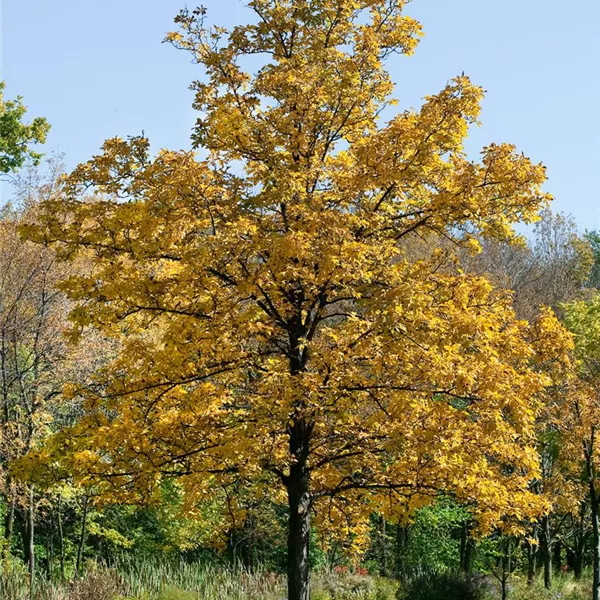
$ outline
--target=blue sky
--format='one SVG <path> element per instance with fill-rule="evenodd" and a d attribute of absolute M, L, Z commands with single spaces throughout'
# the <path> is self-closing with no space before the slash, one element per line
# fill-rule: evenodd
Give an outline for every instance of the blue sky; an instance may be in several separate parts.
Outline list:
<path fill-rule="evenodd" d="M 413 58 L 396 57 L 389 65 L 402 107 L 418 107 L 423 96 L 440 90 L 448 79 L 464 71 L 487 90 L 481 128 L 473 130 L 467 145 L 473 155 L 488 142 L 513 142 L 527 155 L 548 165 L 548 191 L 556 196 L 555 209 L 573 214 L 581 228 L 600 228 L 600 195 L 597 182 L 600 172 L 600 3 L 596 0 L 413 0 L 406 12 L 422 21 L 426 34 Z M 200 66 L 191 64 L 189 56 L 160 42 L 185 0 L 0 0 L 3 5 L 1 31 L 2 77 L 7 83 L 6 96 L 23 95 L 32 115 L 45 115 L 53 126 L 46 149 L 65 152 L 68 168 L 89 158 L 109 136 L 147 133 L 155 147 L 188 148 L 190 131 L 195 119 L 188 84 L 202 75 Z M 210 23 L 226 25 L 246 20 L 247 10 L 241 0 L 204 0 Z M 4 197 L 11 193 L 5 184 Z"/>

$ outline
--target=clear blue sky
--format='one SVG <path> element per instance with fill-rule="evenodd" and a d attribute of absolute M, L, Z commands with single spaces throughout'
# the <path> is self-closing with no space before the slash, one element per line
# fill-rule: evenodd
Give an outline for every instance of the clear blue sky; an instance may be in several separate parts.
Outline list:
<path fill-rule="evenodd" d="M 472 132 L 468 147 L 474 153 L 485 143 L 511 141 L 529 156 L 547 164 L 550 179 L 546 189 L 556 196 L 555 209 L 574 214 L 581 228 L 600 228 L 600 117 L 600 1 L 594 0 L 414 0 L 406 12 L 422 21 L 426 35 L 413 58 L 396 57 L 390 67 L 402 107 L 417 107 L 424 95 L 438 91 L 448 79 L 464 71 L 487 90 L 481 127 Z M 201 76 L 200 67 L 190 63 L 189 56 L 160 42 L 185 0 L 0 0 L 3 4 L 2 25 L 2 76 L 7 82 L 7 96 L 23 95 L 32 115 L 45 115 L 53 126 L 46 149 L 64 151 L 69 168 L 91 156 L 108 136 L 137 134 L 144 130 L 155 147 L 189 148 L 189 134 L 195 118 L 188 83 Z M 246 20 L 244 3 L 239 0 L 204 0 L 210 23 L 225 25 Z"/>

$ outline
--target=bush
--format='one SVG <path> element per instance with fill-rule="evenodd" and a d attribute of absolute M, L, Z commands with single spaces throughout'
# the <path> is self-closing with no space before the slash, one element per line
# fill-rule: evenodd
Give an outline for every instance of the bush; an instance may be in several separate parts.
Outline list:
<path fill-rule="evenodd" d="M 461 574 L 451 573 L 442 573 L 438 574 L 424 574 L 412 579 L 399 588 L 396 597 L 399 600 L 482 600 L 483 594 L 480 586 L 470 579 Z"/>
<path fill-rule="evenodd" d="M 114 571 L 107 569 L 97 569 L 97 570 L 87 573 L 85 577 L 72 583 L 66 594 L 66 600 L 112 600 L 123 591 L 123 583 Z"/>
<path fill-rule="evenodd" d="M 172 586 L 167 586 L 162 589 L 158 596 L 157 600 L 198 600 L 198 596 L 192 592 L 186 591 L 176 587 Z"/>
<path fill-rule="evenodd" d="M 311 600 L 394 600 L 398 584 L 393 580 L 382 578 L 378 578 L 352 573 L 335 572 L 315 576 L 313 580 Z"/>

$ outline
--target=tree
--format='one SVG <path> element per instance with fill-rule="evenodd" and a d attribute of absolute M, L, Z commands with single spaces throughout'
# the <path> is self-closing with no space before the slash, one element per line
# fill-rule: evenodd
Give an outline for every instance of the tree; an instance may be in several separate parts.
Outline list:
<path fill-rule="evenodd" d="M 600 232 L 594 230 L 590 231 L 586 231 L 584 236 L 590 245 L 593 257 L 593 267 L 592 267 L 588 283 L 590 287 L 598 288 L 600 285 Z"/>
<path fill-rule="evenodd" d="M 31 148 L 34 144 L 44 143 L 50 127 L 46 120 L 40 117 L 35 118 L 28 125 L 22 121 L 27 109 L 22 103 L 22 98 L 18 97 L 14 100 L 5 101 L 3 91 L 6 84 L 0 80 L 0 175 L 14 172 L 25 164 L 28 158 L 38 162 L 42 156 Z"/>
<path fill-rule="evenodd" d="M 62 198 L 46 202 L 42 224 L 24 228 L 30 239 L 53 244 L 64 260 L 83 254 L 92 262 L 93 273 L 69 278 L 61 287 L 78 305 L 72 314 L 76 334 L 90 325 L 124 341 L 122 353 L 85 392 L 87 414 L 54 442 L 62 455 L 69 449 L 70 467 L 116 499 L 148 500 L 162 477 L 179 477 L 191 510 L 217 487 L 259 495 L 267 489 L 274 500 L 288 506 L 288 587 L 290 600 L 308 599 L 311 516 L 357 540 L 373 511 L 393 521 L 432 501 L 442 491 L 470 504 L 481 531 L 489 530 L 502 514 L 519 519 L 535 513 L 539 504 L 527 485 L 538 469 L 533 426 L 547 379 L 540 369 L 543 361 L 563 355 L 566 340 L 556 319 L 547 311 L 532 325 L 515 318 L 509 294 L 495 291 L 486 279 L 461 272 L 450 253 L 435 248 L 417 261 L 410 259 L 411 239 L 445 236 L 457 247 L 478 248 L 477 237 L 514 240 L 513 222 L 533 220 L 549 198 L 540 190 L 545 171 L 506 144 L 485 147 L 480 163 L 465 158 L 462 140 L 478 117 L 482 90 L 462 75 L 428 98 L 419 111 L 404 111 L 382 126 L 377 117 L 391 102 L 392 85 L 383 63 L 388 56 L 413 52 L 421 26 L 403 13 L 404 2 L 380 0 L 250 1 L 258 22 L 227 31 L 203 27 L 203 10 L 179 14 L 180 31 L 168 37 L 205 67 L 208 78 L 195 84 L 198 119 L 193 138 L 207 158 L 199 161 L 192 153 L 163 151 L 152 160 L 147 139 L 109 140 L 100 155 L 73 171 Z M 246 58 L 258 55 L 263 61 L 253 75 L 241 70 Z M 235 512 L 236 491 L 228 508 Z"/>
<path fill-rule="evenodd" d="M 49 431 L 48 426 L 51 419 L 50 406 L 60 392 L 63 382 L 60 377 L 68 352 L 60 337 L 61 327 L 65 326 L 67 306 L 65 297 L 54 288 L 54 284 L 65 275 L 65 267 L 56 261 L 52 253 L 29 242 L 24 244 L 17 232 L 19 214 L 6 209 L 0 221 L 0 398 L 1 405 L 0 426 L 0 492 L 6 501 L 7 511 L 4 526 L 5 552 L 9 551 L 16 513 L 20 513 L 23 524 L 24 555 L 29 567 L 32 583 L 34 572 L 34 532 L 36 497 L 33 485 L 29 484 L 25 488 L 10 475 L 7 467 L 9 462 L 23 456 L 35 447 Z"/>
<path fill-rule="evenodd" d="M 580 298 L 592 271 L 595 262 L 589 233 L 583 238 L 577 234 L 577 225 L 571 218 L 559 213 L 554 215 L 548 208 L 542 211 L 540 220 L 536 223 L 527 244 L 518 245 L 492 240 L 484 240 L 482 244 L 482 252 L 474 256 L 463 256 L 463 263 L 469 271 L 485 276 L 495 285 L 513 291 L 516 312 L 519 317 L 529 319 L 535 318 L 541 306 L 548 306 L 560 313 L 560 305 Z"/>
<path fill-rule="evenodd" d="M 589 299 L 571 303 L 565 306 L 565 323 L 569 330 L 573 332 L 575 341 L 575 374 L 564 400 L 561 423 L 562 427 L 564 461 L 570 469 L 573 477 L 577 480 L 582 480 L 588 489 L 592 524 L 593 588 L 593 600 L 600 599 L 600 482 L 598 478 L 598 470 L 600 451 L 598 436 L 600 429 L 600 396 L 598 390 L 600 379 L 600 296 L 596 294 Z"/>
<path fill-rule="evenodd" d="M 35 570 L 35 530 L 42 522 L 40 507 L 48 504 L 48 492 L 33 481 L 13 477 L 11 465 L 39 447 L 51 432 L 72 421 L 78 408 L 77 403 L 63 401 L 62 390 L 65 383 L 85 380 L 84 374 L 92 370 L 98 357 L 98 338 L 90 333 L 85 343 L 76 348 L 70 345 L 64 335 L 67 328 L 67 316 L 73 304 L 55 286 L 70 273 L 83 271 L 81 261 L 69 264 L 59 262 L 51 250 L 22 239 L 17 230 L 23 222 L 36 221 L 38 201 L 54 197 L 61 170 L 60 160 L 56 157 L 49 160 L 43 174 L 31 162 L 14 177 L 14 205 L 7 203 L 0 213 L 0 503 L 3 508 L 2 558 L 8 558 L 16 531 L 21 533 L 23 558 L 29 566 L 30 582 L 33 587 Z"/>

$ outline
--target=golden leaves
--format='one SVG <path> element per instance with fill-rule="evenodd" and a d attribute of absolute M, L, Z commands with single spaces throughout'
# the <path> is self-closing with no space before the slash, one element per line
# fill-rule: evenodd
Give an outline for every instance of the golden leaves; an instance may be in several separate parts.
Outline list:
<path fill-rule="evenodd" d="M 442 237 L 477 251 L 477 235 L 511 240 L 515 222 L 532 220 L 548 199 L 540 190 L 545 172 L 507 144 L 489 145 L 478 163 L 464 157 L 463 145 L 469 127 L 477 123 L 483 91 L 461 75 L 415 110 L 403 112 L 384 126 L 377 119 L 393 88 L 382 61 L 390 51 L 412 52 L 421 27 L 403 14 L 404 3 L 375 0 L 317 0 L 310 2 L 255 0 L 249 4 L 261 17 L 258 23 L 226 31 L 205 29 L 202 13 L 181 13 L 181 33 L 168 36 L 177 46 L 188 49 L 207 70 L 207 80 L 197 86 L 196 108 L 202 111 L 194 139 L 209 156 L 202 162 L 191 153 L 163 151 L 151 159 L 146 139 L 110 140 L 100 155 L 76 169 L 66 184 L 67 197 L 47 204 L 42 224 L 25 230 L 36 241 L 55 242 L 65 257 L 78 250 L 88 257 L 92 272 L 66 281 L 62 287 L 79 305 L 71 316 L 79 329 L 92 325 L 123 341 L 121 355 L 110 365 L 89 404 L 91 414 L 80 426 L 102 456 L 100 474 L 116 471 L 135 488 L 150 487 L 164 474 L 182 477 L 192 502 L 234 482 L 246 491 L 270 489 L 290 476 L 292 466 L 307 469 L 311 496 L 339 527 L 346 510 L 354 513 L 347 533 L 361 539 L 361 520 L 374 510 L 409 512 L 443 490 L 474 504 L 484 530 L 508 512 L 519 518 L 533 514 L 540 504 L 526 488 L 538 467 L 533 446 L 534 425 L 547 379 L 540 371 L 545 363 L 562 361 L 570 343 L 548 312 L 533 326 L 516 319 L 507 294 L 495 292 L 485 279 L 463 274 L 450 252 L 441 248 L 410 250 L 417 239 L 437 244 Z M 267 57 L 254 75 L 242 71 L 243 57 L 253 54 Z M 304 432 L 306 456 L 291 449 L 296 430 Z M 101 195 L 90 200 L 80 194 L 89 185 Z"/>

